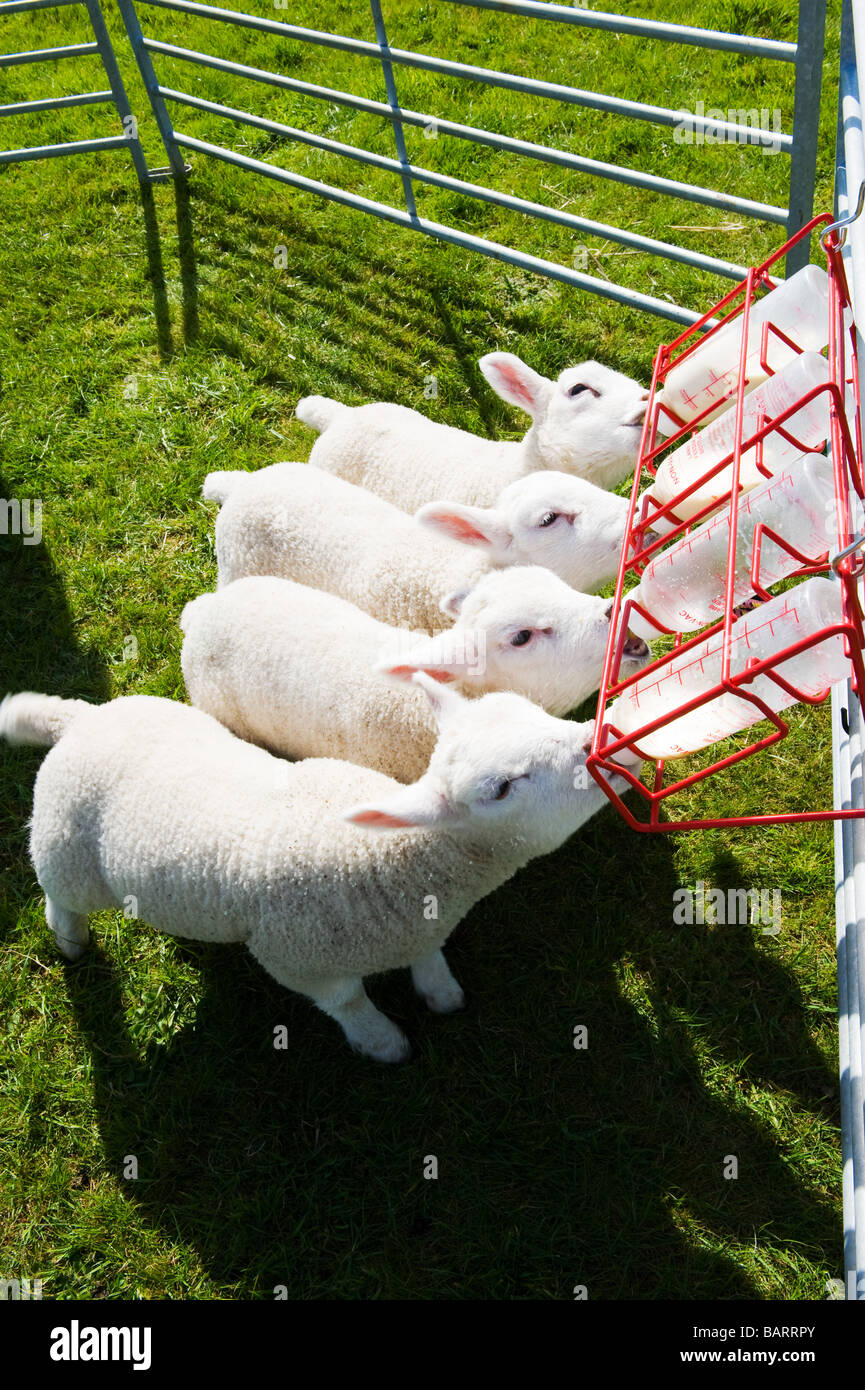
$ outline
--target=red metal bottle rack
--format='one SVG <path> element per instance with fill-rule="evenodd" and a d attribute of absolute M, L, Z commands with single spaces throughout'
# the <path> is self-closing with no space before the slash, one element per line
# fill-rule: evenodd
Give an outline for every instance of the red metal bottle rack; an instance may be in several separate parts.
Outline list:
<path fill-rule="evenodd" d="M 804 704 L 820 704 L 830 692 L 807 696 L 776 671 L 783 662 L 837 634 L 842 634 L 857 697 L 862 703 L 865 686 L 863 615 L 856 582 L 865 571 L 861 536 L 851 534 L 851 496 L 864 500 L 856 338 L 836 223 L 822 235 L 829 280 L 829 382 L 812 388 L 776 418 L 759 417 L 758 428 L 743 439 L 743 401 L 746 394 L 749 316 L 758 291 L 774 289 L 769 269 L 798 241 L 833 221 L 828 214 L 813 219 L 679 337 L 658 349 L 630 500 L 627 535 L 616 583 L 613 611 L 588 769 L 634 830 L 659 833 L 704 828 L 852 818 L 865 814 L 855 810 L 783 811 L 708 819 L 670 819 L 665 811 L 672 798 L 688 788 L 784 739 L 790 726 L 749 687 L 756 677 L 766 677 Z M 840 582 L 842 620 L 778 651 L 768 660 L 748 662 L 744 671 L 731 673 L 732 636 L 739 618 L 734 606 L 741 455 L 754 447 L 757 469 L 768 478 L 772 471 L 763 463 L 763 440 L 777 433 L 803 452 L 816 452 L 791 436 L 784 424 L 799 410 L 823 392 L 830 396 L 830 441 L 835 487 L 837 542 L 835 553 L 805 556 L 774 531 L 758 523 L 753 537 L 751 573 L 752 592 L 762 599 L 773 597 L 759 582 L 761 546 L 764 535 L 800 563 L 791 578 L 834 571 Z M 624 593 L 635 587 L 648 561 L 720 510 L 728 509 L 729 527 L 724 618 L 687 639 L 676 634 L 673 649 L 623 681 L 619 676 L 629 617 L 634 609 L 660 627 L 653 615 Z M 735 447 L 666 505 L 639 496 L 644 469 L 652 479 L 663 456 L 684 442 L 717 412 L 717 401 L 687 423 L 675 416 L 659 395 L 670 369 L 739 314 L 743 322 L 738 380 L 728 399 L 736 401 Z M 726 692 L 752 703 L 772 726 L 769 733 L 671 782 L 663 759 L 654 760 L 653 782 L 647 786 L 633 769 L 616 762 L 623 749 L 640 754 L 640 740 Z M 653 672 L 663 673 L 676 658 L 715 633 L 722 634 L 721 681 L 696 697 L 683 695 L 681 702 L 624 735 L 610 720 L 608 703 Z M 728 467 L 731 471 L 730 489 L 686 521 L 676 518 L 676 505 Z M 619 773 L 648 806 L 648 818 L 637 819 L 604 773 Z M 767 376 L 774 375 L 768 361 L 770 333 L 799 353 L 804 349 L 768 322 L 761 329 L 760 364 Z M 849 422 L 845 412 L 845 385 L 855 401 L 855 422 Z M 662 411 L 675 430 L 663 438 L 657 425 Z M 650 529 L 661 518 L 669 529 L 659 538 Z M 709 747 L 690 756 L 690 761 L 713 755 Z"/>

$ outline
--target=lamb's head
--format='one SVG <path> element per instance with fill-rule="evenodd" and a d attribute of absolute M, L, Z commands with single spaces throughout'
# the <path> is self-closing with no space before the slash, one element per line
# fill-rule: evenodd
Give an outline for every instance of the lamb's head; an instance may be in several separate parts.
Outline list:
<path fill-rule="evenodd" d="M 565 369 L 555 382 L 537 373 L 511 353 L 490 353 L 478 361 L 483 374 L 500 396 L 530 414 L 534 422 L 525 439 L 526 470 L 555 469 L 586 478 L 603 487 L 613 487 L 634 470 L 649 393 L 638 382 L 593 360 Z"/>
<path fill-rule="evenodd" d="M 489 844 L 493 850 L 513 856 L 516 848 L 521 861 L 556 849 L 602 804 L 598 789 L 584 767 L 594 725 L 557 719 L 515 694 L 491 694 L 469 701 L 421 673 L 413 678 L 426 692 L 440 730 L 427 772 L 417 782 L 383 798 L 380 802 L 350 808 L 343 818 L 368 829 L 387 830 L 414 827 L 452 831 Z"/>
<path fill-rule="evenodd" d="M 391 653 L 376 668 L 391 678 L 411 679 L 415 672 L 423 671 L 440 682 L 458 681 L 470 692 L 510 691 L 520 693 L 554 714 L 564 714 L 599 687 L 613 607 L 609 600 L 581 593 L 542 567 L 515 567 L 489 573 L 468 592 L 451 595 L 441 607 L 457 620 L 453 628 L 431 637 L 412 638 L 405 651 Z M 650 654 L 644 640 L 628 636 L 625 646 L 625 660 L 641 666 Z"/>
<path fill-rule="evenodd" d="M 544 470 L 526 475 L 504 489 L 495 507 L 483 508 L 433 501 L 416 512 L 417 521 L 464 543 L 485 549 L 494 566 L 537 565 L 546 567 L 572 587 L 589 592 L 613 580 L 617 573 L 626 527 L 628 501 L 581 478 L 560 471 Z"/>

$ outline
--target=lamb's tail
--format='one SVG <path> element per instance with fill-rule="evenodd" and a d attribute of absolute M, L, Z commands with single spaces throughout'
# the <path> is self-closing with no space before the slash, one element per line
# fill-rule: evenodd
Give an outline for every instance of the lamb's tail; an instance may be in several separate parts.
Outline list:
<path fill-rule="evenodd" d="M 190 630 L 197 617 L 205 612 L 216 596 L 211 593 L 205 593 L 190 601 L 185 605 L 180 616 L 179 625 L 185 637 L 189 634 Z"/>
<path fill-rule="evenodd" d="M 227 499 L 240 481 L 250 477 L 250 472 L 241 470 L 233 471 L 216 471 L 207 475 L 202 486 L 202 495 L 205 500 L 215 501 L 222 505 Z"/>
<path fill-rule="evenodd" d="M 302 422 L 321 433 L 334 423 L 336 419 L 350 408 L 339 402 L 323 396 L 313 395 L 301 399 L 296 406 L 295 414 Z"/>
<path fill-rule="evenodd" d="M 0 704 L 0 736 L 15 745 L 51 746 L 57 743 L 80 714 L 95 708 L 88 702 L 29 692 L 24 692 L 7 696 Z"/>

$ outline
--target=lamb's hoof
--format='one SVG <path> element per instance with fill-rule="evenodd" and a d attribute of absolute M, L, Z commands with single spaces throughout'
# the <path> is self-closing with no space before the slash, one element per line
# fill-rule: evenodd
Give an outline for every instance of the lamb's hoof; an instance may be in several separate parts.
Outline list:
<path fill-rule="evenodd" d="M 367 1042 L 359 1046 L 355 1045 L 355 1050 L 361 1054 L 375 1061 L 391 1065 L 406 1062 L 414 1056 L 414 1050 L 408 1038 L 398 1029 L 394 1025 L 394 1035 L 378 1040 L 374 1043 Z"/>
<path fill-rule="evenodd" d="M 87 943 L 83 943 L 67 938 L 56 936 L 55 938 L 58 949 L 67 960 L 71 962 L 77 962 L 84 956 L 87 950 Z"/>
<path fill-rule="evenodd" d="M 430 1011 L 437 1014 L 446 1015 L 464 1011 L 467 1007 L 467 1002 L 465 994 L 459 986 L 455 985 L 452 990 L 443 991 L 435 995 L 424 995 L 425 1001 Z"/>

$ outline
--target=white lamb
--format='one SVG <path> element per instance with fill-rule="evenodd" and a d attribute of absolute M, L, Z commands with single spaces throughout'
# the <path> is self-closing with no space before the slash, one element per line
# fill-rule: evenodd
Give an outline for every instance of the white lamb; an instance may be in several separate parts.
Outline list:
<path fill-rule="evenodd" d="M 383 621 L 404 627 L 436 630 L 442 626 L 440 598 L 453 589 L 471 586 L 489 571 L 488 560 L 446 537 L 433 535 L 409 517 L 371 493 L 308 465 L 288 461 L 253 472 L 216 472 L 206 476 L 202 496 L 222 504 L 215 524 L 219 587 L 245 576 L 268 575 L 285 578 L 336 594 Z"/>
<path fill-rule="evenodd" d="M 594 489 L 590 503 L 570 526 L 558 526 L 552 546 L 542 526 L 531 526 L 536 509 L 531 485 L 524 501 L 513 498 L 506 512 L 515 533 L 512 545 L 503 544 L 500 526 L 498 545 L 471 549 L 447 535 L 437 535 L 376 495 L 310 465 L 282 463 L 253 472 L 211 472 L 203 483 L 203 497 L 223 503 L 216 522 L 216 546 L 220 586 L 249 575 L 271 575 L 290 579 L 339 595 L 383 621 L 404 627 L 434 630 L 443 625 L 439 602 L 450 590 L 466 590 L 488 573 L 493 563 L 531 564 L 535 554 L 554 559 L 573 576 L 591 580 L 594 571 L 607 575 L 624 531 L 622 505 L 609 509 L 610 495 Z"/>
<path fill-rule="evenodd" d="M 428 772 L 411 787 L 401 786 L 379 773 L 332 759 L 287 763 L 236 737 L 200 710 L 155 697 L 133 696 L 96 706 L 29 693 L 9 696 L 0 707 L 0 733 L 13 743 L 54 744 L 36 776 L 30 846 L 35 872 L 46 897 L 46 917 L 61 950 L 70 960 L 80 957 L 89 939 L 87 914 L 133 903 L 138 917 L 172 936 L 243 943 L 279 983 L 306 995 L 340 1023 L 351 1046 L 381 1061 L 398 1061 L 409 1051 L 405 1035 L 367 999 L 362 980 L 367 975 L 409 965 L 415 986 L 435 1012 L 457 1010 L 464 1000 L 440 949 L 469 909 L 534 857 L 554 851 L 604 803 L 604 793 L 586 773 L 585 751 L 593 726 L 558 720 L 512 693 L 469 701 L 419 675 L 442 730 Z M 367 836 L 357 826 L 397 832 Z"/>
<path fill-rule="evenodd" d="M 321 433 L 310 454 L 311 463 L 365 487 L 410 513 L 441 496 L 467 505 L 492 506 L 504 487 L 531 472 L 550 468 L 582 477 L 603 488 L 612 488 L 634 471 L 648 394 L 637 382 L 593 360 L 564 370 L 555 382 L 537 373 L 511 353 L 491 353 L 480 359 L 480 368 L 499 395 L 532 416 L 532 426 L 521 442 L 495 441 L 431 421 L 410 408 L 387 402 L 351 407 L 319 395 L 300 399 L 295 411 L 299 419 Z"/>
<path fill-rule="evenodd" d="M 428 767 L 436 739 L 436 724 L 424 694 L 407 679 L 419 669 L 442 681 L 457 681 L 467 694 L 506 689 L 526 696 L 555 714 L 569 711 L 599 685 L 609 630 L 610 606 L 606 600 L 577 593 L 543 569 L 507 570 L 510 592 L 495 583 L 506 575 L 488 576 L 465 601 L 454 628 L 434 638 L 387 626 L 336 596 L 280 579 L 250 576 L 187 603 L 179 622 L 184 633 L 181 663 L 190 701 L 242 738 L 293 758 L 316 756 L 343 758 L 410 783 Z M 628 639 L 635 658 L 649 654 L 647 645 L 636 638 Z M 398 685 L 382 678 L 382 670 L 402 678 Z"/>

